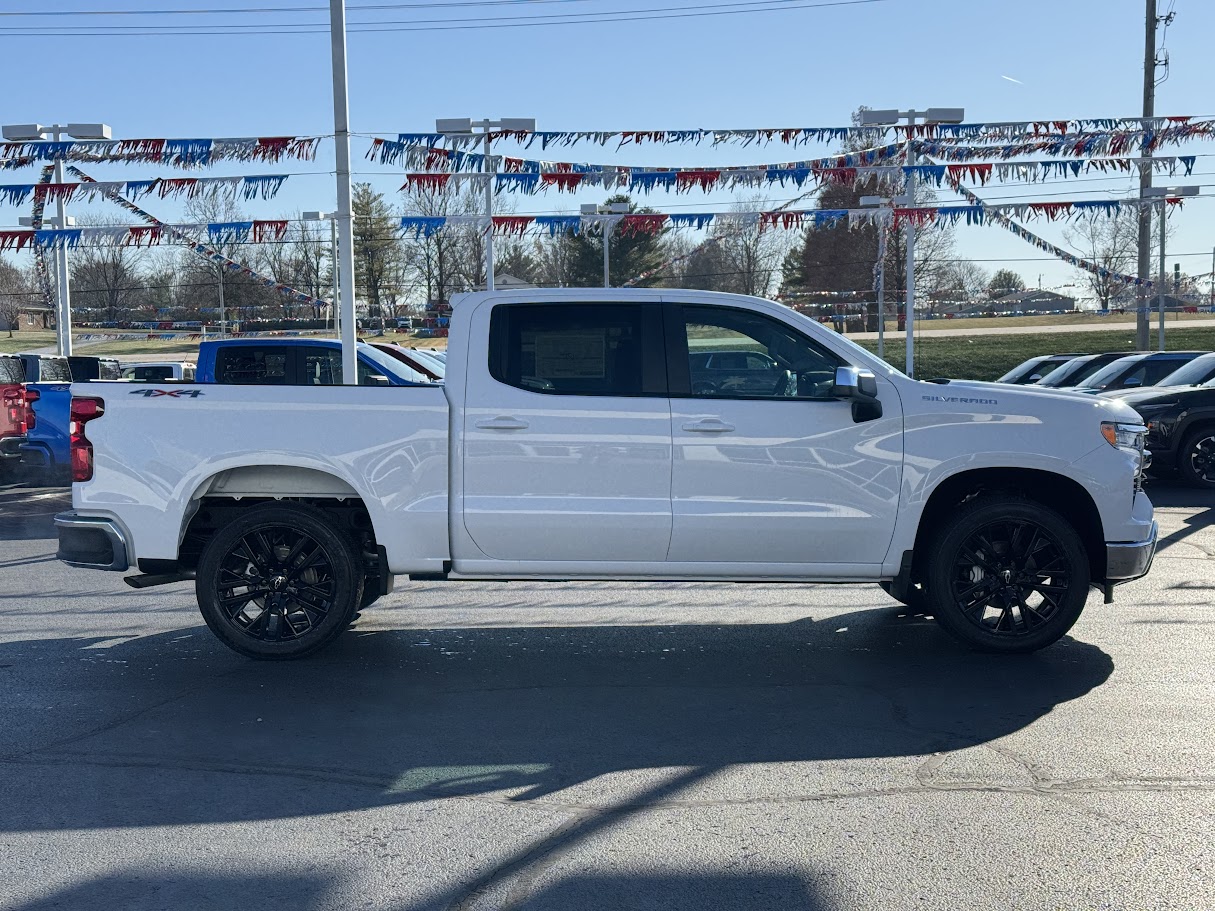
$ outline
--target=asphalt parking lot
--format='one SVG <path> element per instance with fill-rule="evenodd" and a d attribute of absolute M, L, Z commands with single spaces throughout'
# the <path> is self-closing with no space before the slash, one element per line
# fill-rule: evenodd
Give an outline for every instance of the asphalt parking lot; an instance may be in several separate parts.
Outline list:
<path fill-rule="evenodd" d="M 111 574 L 70 569 L 56 562 L 51 516 L 68 504 L 63 490 L 0 489 L 0 907 L 7 909 L 579 909 L 1208 909 L 1215 906 L 1215 610 L 1215 497 L 1164 484 L 1154 485 L 1164 544 L 1149 578 L 1122 587 L 1110 607 L 1095 593 L 1071 637 L 1034 656 L 999 659 L 967 652 L 869 586 L 666 584 L 407 584 L 369 611 L 337 645 L 314 659 L 286 664 L 252 663 L 226 650 L 203 627 L 188 583 L 136 593 Z"/>

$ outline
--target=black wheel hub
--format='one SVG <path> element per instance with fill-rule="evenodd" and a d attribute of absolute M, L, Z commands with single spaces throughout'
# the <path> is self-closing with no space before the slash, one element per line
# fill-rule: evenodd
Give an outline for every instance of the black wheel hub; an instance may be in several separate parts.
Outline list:
<path fill-rule="evenodd" d="M 1195 441 L 1189 454 L 1191 468 L 1198 478 L 1209 483 L 1215 483 L 1215 436 L 1208 436 Z"/>
<path fill-rule="evenodd" d="M 1060 543 L 1046 528 L 1027 518 L 989 523 L 975 531 L 961 544 L 954 562 L 950 597 L 966 619 L 988 633 L 1006 638 L 1030 635 L 1058 613 L 1071 581 L 1067 558 Z"/>
<path fill-rule="evenodd" d="M 215 591 L 224 617 L 242 635 L 264 642 L 280 642 L 301 638 L 319 626 L 335 604 L 336 582 L 330 557 L 321 544 L 309 535 L 291 528 L 275 527 L 253 530 L 241 537 L 222 560 Z"/>

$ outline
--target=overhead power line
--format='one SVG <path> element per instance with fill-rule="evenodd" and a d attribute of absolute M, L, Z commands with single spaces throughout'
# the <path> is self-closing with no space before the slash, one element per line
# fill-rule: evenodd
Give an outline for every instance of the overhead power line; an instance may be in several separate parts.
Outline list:
<path fill-rule="evenodd" d="M 353 23 L 347 26 L 347 34 L 511 28 L 691 18 L 793 10 L 856 6 L 891 2 L 895 0 L 821 0 L 817 2 L 796 2 L 792 0 L 742 0 L 738 2 L 643 9 L 511 17 L 484 17 L 454 20 L 408 20 L 386 23 Z M 119 37 L 174 36 L 289 35 L 328 34 L 329 26 L 309 23 L 289 24 L 274 23 L 223 27 L 213 24 L 165 28 L 157 26 L 25 26 L 0 28 L 0 37 Z M 57 28 L 75 28 L 58 32 Z M 245 29 L 234 33 L 233 28 Z"/>

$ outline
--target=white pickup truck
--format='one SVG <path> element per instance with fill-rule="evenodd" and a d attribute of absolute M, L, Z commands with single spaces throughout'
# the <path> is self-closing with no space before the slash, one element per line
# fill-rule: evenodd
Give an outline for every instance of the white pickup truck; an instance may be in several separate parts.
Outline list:
<path fill-rule="evenodd" d="M 683 580 L 875 582 L 896 599 L 930 612 L 947 631 L 975 648 L 1004 652 L 1032 651 L 1056 641 L 1075 624 L 1094 585 L 1111 601 L 1113 584 L 1146 574 L 1157 542 L 1152 504 L 1141 489 L 1144 428 L 1133 410 L 1117 401 L 1007 385 L 913 381 L 860 347 L 785 306 L 755 298 L 680 290 L 527 290 L 470 294 L 455 302 L 445 385 L 430 387 L 73 384 L 73 510 L 57 517 L 60 559 L 77 566 L 142 573 L 126 579 L 137 588 L 192 578 L 206 623 L 229 647 L 255 658 L 293 658 L 319 649 L 346 629 L 357 612 L 391 590 L 395 575 L 417 580 Z"/>

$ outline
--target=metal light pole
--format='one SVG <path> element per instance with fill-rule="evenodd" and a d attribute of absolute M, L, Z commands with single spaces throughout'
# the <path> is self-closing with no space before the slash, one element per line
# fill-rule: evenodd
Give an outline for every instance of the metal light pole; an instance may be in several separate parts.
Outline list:
<path fill-rule="evenodd" d="M 873 110 L 861 110 L 860 121 L 862 126 L 894 124 L 905 117 L 909 126 L 914 125 L 917 119 L 923 119 L 926 124 L 941 123 L 961 123 L 966 115 L 962 108 L 929 108 L 923 111 Z M 905 305 L 906 353 L 905 368 L 906 375 L 914 378 L 914 319 L 915 297 L 914 252 L 916 228 L 910 217 L 905 224 L 907 269 Z M 908 170 L 906 176 L 904 196 L 908 199 L 907 206 L 914 206 L 915 172 Z M 906 163 L 909 168 L 915 164 L 914 140 L 909 129 L 906 146 Z"/>
<path fill-rule="evenodd" d="M 1145 198 L 1159 199 L 1159 263 L 1158 286 L 1158 351 L 1165 351 L 1165 291 L 1167 282 L 1166 263 L 1166 233 L 1168 199 L 1197 195 L 1201 188 L 1197 186 L 1182 186 L 1178 187 L 1148 187 L 1141 192 Z"/>
<path fill-rule="evenodd" d="M 2 129 L 3 139 L 11 141 L 39 141 L 45 139 L 48 133 L 58 143 L 65 134 L 76 139 L 111 139 L 111 128 L 105 124 L 82 124 L 70 123 L 65 125 L 57 124 L 46 126 L 39 124 L 5 125 Z M 69 254 L 65 244 L 57 247 L 55 251 L 57 270 L 57 352 L 66 357 L 72 354 Z M 69 225 L 63 194 L 58 194 L 56 198 L 56 220 L 60 228 Z M 54 164 L 54 181 L 60 184 L 65 183 L 63 157 L 56 157 Z"/>
<path fill-rule="evenodd" d="M 340 324 L 338 317 L 339 295 L 338 270 L 338 245 L 337 218 L 335 213 L 319 211 L 306 211 L 301 213 L 301 218 L 305 221 L 329 221 L 331 230 L 331 256 L 333 285 L 330 310 L 336 332 Z"/>
<path fill-rule="evenodd" d="M 353 248 L 352 205 L 345 14 L 344 0 L 330 0 L 332 73 L 335 137 L 337 224 L 339 237 L 338 285 L 341 307 L 340 332 L 342 354 L 343 384 L 357 386 L 357 328 L 355 310 L 356 293 Z"/>
<path fill-rule="evenodd" d="M 223 272 L 223 265 L 220 264 L 218 272 L 218 290 L 220 338 L 226 338 L 226 321 Z"/>
<path fill-rule="evenodd" d="M 487 219 L 485 254 L 486 270 L 486 290 L 491 291 L 495 290 L 493 244 L 493 176 L 495 170 L 491 152 L 491 131 L 507 131 L 534 132 L 536 125 L 535 118 L 504 118 L 497 120 L 485 119 L 473 122 L 470 118 L 436 118 L 436 133 L 453 136 L 472 136 L 475 127 L 483 132 L 483 171 L 486 176 L 485 197 L 485 215 Z"/>
<path fill-rule="evenodd" d="M 583 216 L 592 215 L 627 214 L 630 210 L 629 203 L 617 202 L 599 205 L 593 204 L 583 204 L 580 211 Z M 615 225 L 609 221 L 602 224 L 603 238 L 603 287 L 607 288 L 611 287 L 610 278 L 610 236 Z"/>
<path fill-rule="evenodd" d="M 879 227 L 878 259 L 880 266 L 878 273 L 877 302 L 878 324 L 878 357 L 884 359 L 884 296 L 886 241 L 886 225 L 882 223 Z M 896 205 L 910 205 L 909 197 L 901 196 L 888 198 L 879 196 L 861 196 L 858 203 L 863 207 L 878 206 L 892 207 Z"/>

